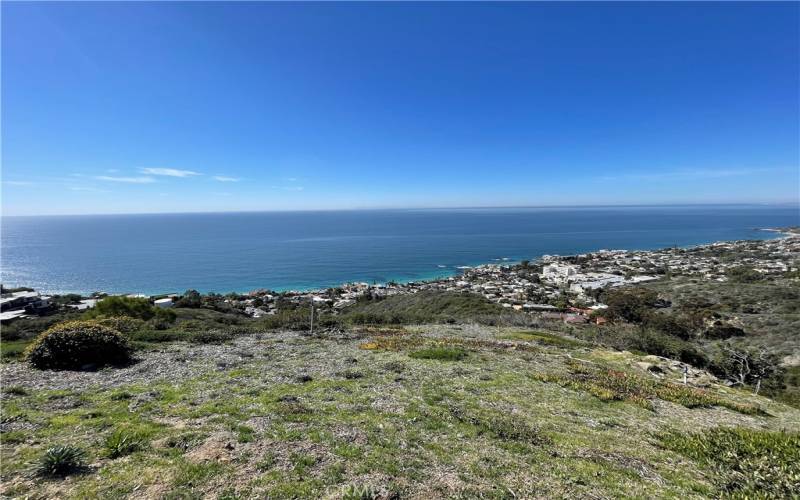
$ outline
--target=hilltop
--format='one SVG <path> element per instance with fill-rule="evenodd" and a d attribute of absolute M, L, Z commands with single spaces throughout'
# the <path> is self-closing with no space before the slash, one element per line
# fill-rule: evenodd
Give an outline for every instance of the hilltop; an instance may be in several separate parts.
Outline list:
<path fill-rule="evenodd" d="M 608 251 L 468 269 L 461 276 L 425 283 L 376 285 L 354 284 L 324 291 L 217 295 L 191 292 L 171 297 L 40 296 L 31 290 L 18 290 L 7 298 L 31 302 L 2 332 L 2 495 L 13 497 L 109 498 L 324 498 L 786 497 L 800 489 L 800 443 L 799 238 L 777 240 L 726 242 L 692 248 L 640 252 Z M 133 348 L 133 362 L 120 366 L 86 365 L 82 371 L 37 370 L 21 358 L 43 331 L 71 320 L 89 321 L 79 328 L 114 332 Z M 42 477 L 42 459 L 75 462 L 64 477 Z M 311 334 L 310 302 L 315 304 L 314 330 Z"/>
<path fill-rule="evenodd" d="M 761 490 L 781 495 L 797 485 L 797 447 L 756 466 L 744 452 L 742 464 L 700 454 L 702 447 L 723 445 L 730 451 L 774 442 L 797 446 L 800 411 L 744 390 L 728 388 L 704 371 L 691 369 L 688 386 L 683 386 L 680 365 L 667 359 L 599 349 L 574 338 L 538 331 L 470 325 L 422 325 L 405 327 L 355 329 L 350 332 L 312 336 L 286 331 L 241 336 L 222 344 L 170 343 L 138 354 L 133 366 L 90 372 L 39 372 L 17 362 L 3 366 L 3 492 L 4 496 L 172 498 L 329 497 L 333 498 L 556 497 L 708 497 Z M 29 476 L 29 465 L 44 449 L 57 443 L 76 445 L 88 451 L 88 469 L 66 478 L 43 481 Z M 117 456 L 120 434 L 134 444 Z M 769 485 L 756 474 L 770 474 Z"/>

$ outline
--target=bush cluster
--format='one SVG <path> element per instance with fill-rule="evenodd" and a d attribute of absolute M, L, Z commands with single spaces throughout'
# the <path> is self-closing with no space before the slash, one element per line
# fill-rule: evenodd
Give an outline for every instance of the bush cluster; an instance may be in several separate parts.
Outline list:
<path fill-rule="evenodd" d="M 26 349 L 25 357 L 35 367 L 41 369 L 51 369 L 72 370 L 109 365 L 120 365 L 129 362 L 131 350 L 126 340 L 118 331 L 93 321 L 71 321 L 58 324 L 45 331 Z"/>
<path fill-rule="evenodd" d="M 84 318 L 93 319 L 103 317 L 126 317 L 139 319 L 144 321 L 153 320 L 160 320 L 168 322 L 174 322 L 176 318 L 176 313 L 170 309 L 165 309 L 153 306 L 148 299 L 144 298 L 120 296 L 109 296 L 98 302 L 95 307 L 86 312 Z"/>

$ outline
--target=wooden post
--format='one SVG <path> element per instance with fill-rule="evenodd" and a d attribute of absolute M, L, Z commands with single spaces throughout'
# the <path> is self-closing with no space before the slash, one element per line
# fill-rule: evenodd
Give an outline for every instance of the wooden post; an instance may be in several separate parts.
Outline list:
<path fill-rule="evenodd" d="M 314 298 L 312 294 L 311 299 L 311 310 L 310 331 L 310 335 L 313 335 L 314 314 Z"/>

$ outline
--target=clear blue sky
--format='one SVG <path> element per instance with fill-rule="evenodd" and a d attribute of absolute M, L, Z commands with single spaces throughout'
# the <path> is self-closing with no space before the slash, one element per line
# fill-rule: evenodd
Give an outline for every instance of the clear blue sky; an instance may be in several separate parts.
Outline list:
<path fill-rule="evenodd" d="M 129 3 L 2 3 L 2 206 L 5 214 L 32 214 L 409 207 L 747 202 L 797 202 L 800 195 L 800 80 L 800 3 L 437 4 Z"/>

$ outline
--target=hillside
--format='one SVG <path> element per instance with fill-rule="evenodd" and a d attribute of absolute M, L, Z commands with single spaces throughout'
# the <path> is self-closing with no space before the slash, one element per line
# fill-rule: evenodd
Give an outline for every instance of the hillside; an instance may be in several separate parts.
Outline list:
<path fill-rule="evenodd" d="M 3 364 L 2 495 L 12 497 L 111 498 L 391 498 L 670 497 L 693 498 L 760 494 L 779 498 L 800 487 L 800 411 L 739 389 L 724 387 L 703 371 L 690 369 L 688 387 L 682 385 L 680 364 L 656 357 L 604 350 L 555 333 L 466 324 L 359 328 L 312 337 L 289 331 L 245 334 L 225 343 L 167 343 L 137 353 L 138 362 L 128 367 L 88 372 L 41 372 L 17 362 Z M 32 478 L 31 466 L 46 448 L 62 444 L 80 446 L 86 453 L 86 468 L 62 479 Z"/>

